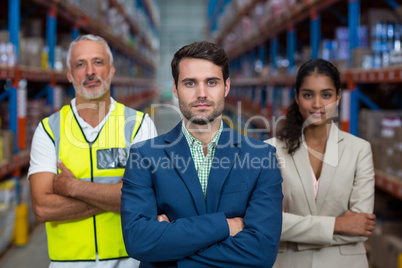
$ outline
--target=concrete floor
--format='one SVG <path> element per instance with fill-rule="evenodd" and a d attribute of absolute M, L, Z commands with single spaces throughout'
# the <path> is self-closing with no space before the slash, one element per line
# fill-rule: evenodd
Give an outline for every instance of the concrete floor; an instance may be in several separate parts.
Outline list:
<path fill-rule="evenodd" d="M 50 262 L 48 257 L 46 232 L 44 223 L 36 226 L 30 237 L 29 243 L 25 246 L 17 247 L 13 247 L 8 250 L 5 254 L 0 261 L 0 267 L 5 268 L 41 268 L 48 267 Z"/>

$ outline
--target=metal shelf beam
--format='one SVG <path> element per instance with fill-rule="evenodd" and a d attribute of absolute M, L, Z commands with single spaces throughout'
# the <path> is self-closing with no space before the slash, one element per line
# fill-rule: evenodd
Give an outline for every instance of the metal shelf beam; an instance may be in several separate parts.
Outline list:
<path fill-rule="evenodd" d="M 318 58 L 319 49 L 320 45 L 321 37 L 321 22 L 320 15 L 314 10 L 313 10 L 310 17 L 311 18 L 310 25 L 310 36 L 311 54 L 311 58 L 315 59 Z"/>

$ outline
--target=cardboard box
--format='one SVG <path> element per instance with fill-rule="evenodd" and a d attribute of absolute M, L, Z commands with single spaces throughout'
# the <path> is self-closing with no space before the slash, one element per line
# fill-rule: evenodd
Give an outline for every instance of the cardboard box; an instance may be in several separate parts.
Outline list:
<path fill-rule="evenodd" d="M 395 127 L 394 130 L 394 137 L 395 141 L 400 142 L 402 142 L 402 126 L 398 126 L 400 127 Z M 402 146 L 401 149 L 402 151 Z"/>
<path fill-rule="evenodd" d="M 372 140 L 374 141 L 370 141 L 372 151 L 373 159 L 374 168 L 377 169 L 381 170 L 381 165 L 382 161 L 381 152 L 381 146 L 380 141 L 376 141 Z"/>
<path fill-rule="evenodd" d="M 359 136 L 369 141 L 375 140 L 379 140 L 381 138 L 382 134 L 383 119 L 387 117 L 402 117 L 402 110 L 385 110 L 377 111 L 366 109 L 362 109 L 359 113 Z M 400 128 L 396 126 L 392 128 L 396 131 L 392 131 L 392 138 L 396 135 L 402 135 L 397 129 Z"/>
<path fill-rule="evenodd" d="M 24 43 L 25 51 L 26 55 L 23 56 L 27 57 L 25 60 L 25 65 L 33 67 L 41 67 L 42 65 L 42 55 L 45 44 L 45 40 L 41 37 L 28 37 L 30 38 L 25 38 Z"/>
<path fill-rule="evenodd" d="M 6 30 L 1 30 L 0 33 L 0 43 L 5 43 L 9 42 L 9 32 Z"/>
<path fill-rule="evenodd" d="M 398 16 L 396 12 L 390 9 L 380 8 L 373 8 L 362 14 L 360 24 L 363 25 L 368 25 L 371 27 L 380 21 L 395 22 L 401 21 L 400 20 L 401 16 Z"/>
<path fill-rule="evenodd" d="M 402 152 L 394 150 L 394 154 L 390 162 L 390 164 L 392 171 L 391 175 L 392 175 L 401 182 L 402 182 L 402 169 L 401 165 L 402 161 Z"/>
<path fill-rule="evenodd" d="M 353 67 L 356 68 L 363 68 L 364 66 L 364 61 L 367 56 L 371 55 L 371 49 L 366 47 L 358 47 L 354 49 L 353 49 L 352 53 L 353 63 Z"/>
<path fill-rule="evenodd" d="M 14 136 L 12 131 L 6 130 L 2 130 L 0 136 L 1 134 L 3 144 L 2 148 L 3 160 L 5 160 L 9 161 L 13 158 L 14 154 Z"/>
<path fill-rule="evenodd" d="M 393 144 L 394 142 L 392 137 L 381 137 L 380 141 L 381 145 L 381 149 L 380 156 L 381 160 L 379 169 L 388 174 L 392 174 L 392 168 L 390 158 L 391 160 L 394 156 L 394 148 Z"/>
<path fill-rule="evenodd" d="M 44 36 L 44 34 L 43 30 L 45 29 L 43 26 L 43 22 L 41 19 L 35 18 L 25 18 L 21 24 L 21 30 L 24 36 L 27 37 L 39 37 Z"/>
<path fill-rule="evenodd" d="M 402 135 L 402 126 L 401 126 L 394 129 L 394 149 L 396 156 L 394 163 L 394 175 L 402 182 Z"/>

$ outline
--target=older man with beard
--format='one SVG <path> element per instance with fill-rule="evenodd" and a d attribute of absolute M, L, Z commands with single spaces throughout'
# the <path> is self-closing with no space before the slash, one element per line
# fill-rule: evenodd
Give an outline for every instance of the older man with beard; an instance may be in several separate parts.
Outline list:
<path fill-rule="evenodd" d="M 120 200 L 123 174 L 131 144 L 157 136 L 156 127 L 149 116 L 116 102 L 110 95 L 110 84 L 115 71 L 112 54 L 106 41 L 100 37 L 91 35 L 84 35 L 73 41 L 69 47 L 67 59 L 67 78 L 74 85 L 76 96 L 71 103 L 49 117 L 42 120 L 35 132 L 32 143 L 29 173 L 33 208 L 38 221 L 46 223 L 49 256 L 51 261 L 50 267 L 138 267 L 139 262 L 129 257 L 125 249 L 122 234 L 120 216 Z"/>

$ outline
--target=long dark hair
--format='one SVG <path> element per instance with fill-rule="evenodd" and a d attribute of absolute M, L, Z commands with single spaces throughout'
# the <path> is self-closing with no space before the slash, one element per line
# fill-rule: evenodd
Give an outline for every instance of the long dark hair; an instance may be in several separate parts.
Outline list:
<path fill-rule="evenodd" d="M 292 155 L 300 146 L 303 127 L 303 119 L 299 109 L 299 106 L 295 100 L 288 108 L 288 110 L 285 123 L 278 133 L 277 137 L 281 140 L 285 142 L 288 153 Z M 296 77 L 295 92 L 296 96 L 299 96 L 300 88 L 304 81 L 304 79 L 314 73 L 327 76 L 331 79 L 336 89 L 336 93 L 339 94 L 341 86 L 340 77 L 339 73 L 336 67 L 331 63 L 325 60 L 321 59 L 311 59 L 303 64 L 299 69 Z"/>

